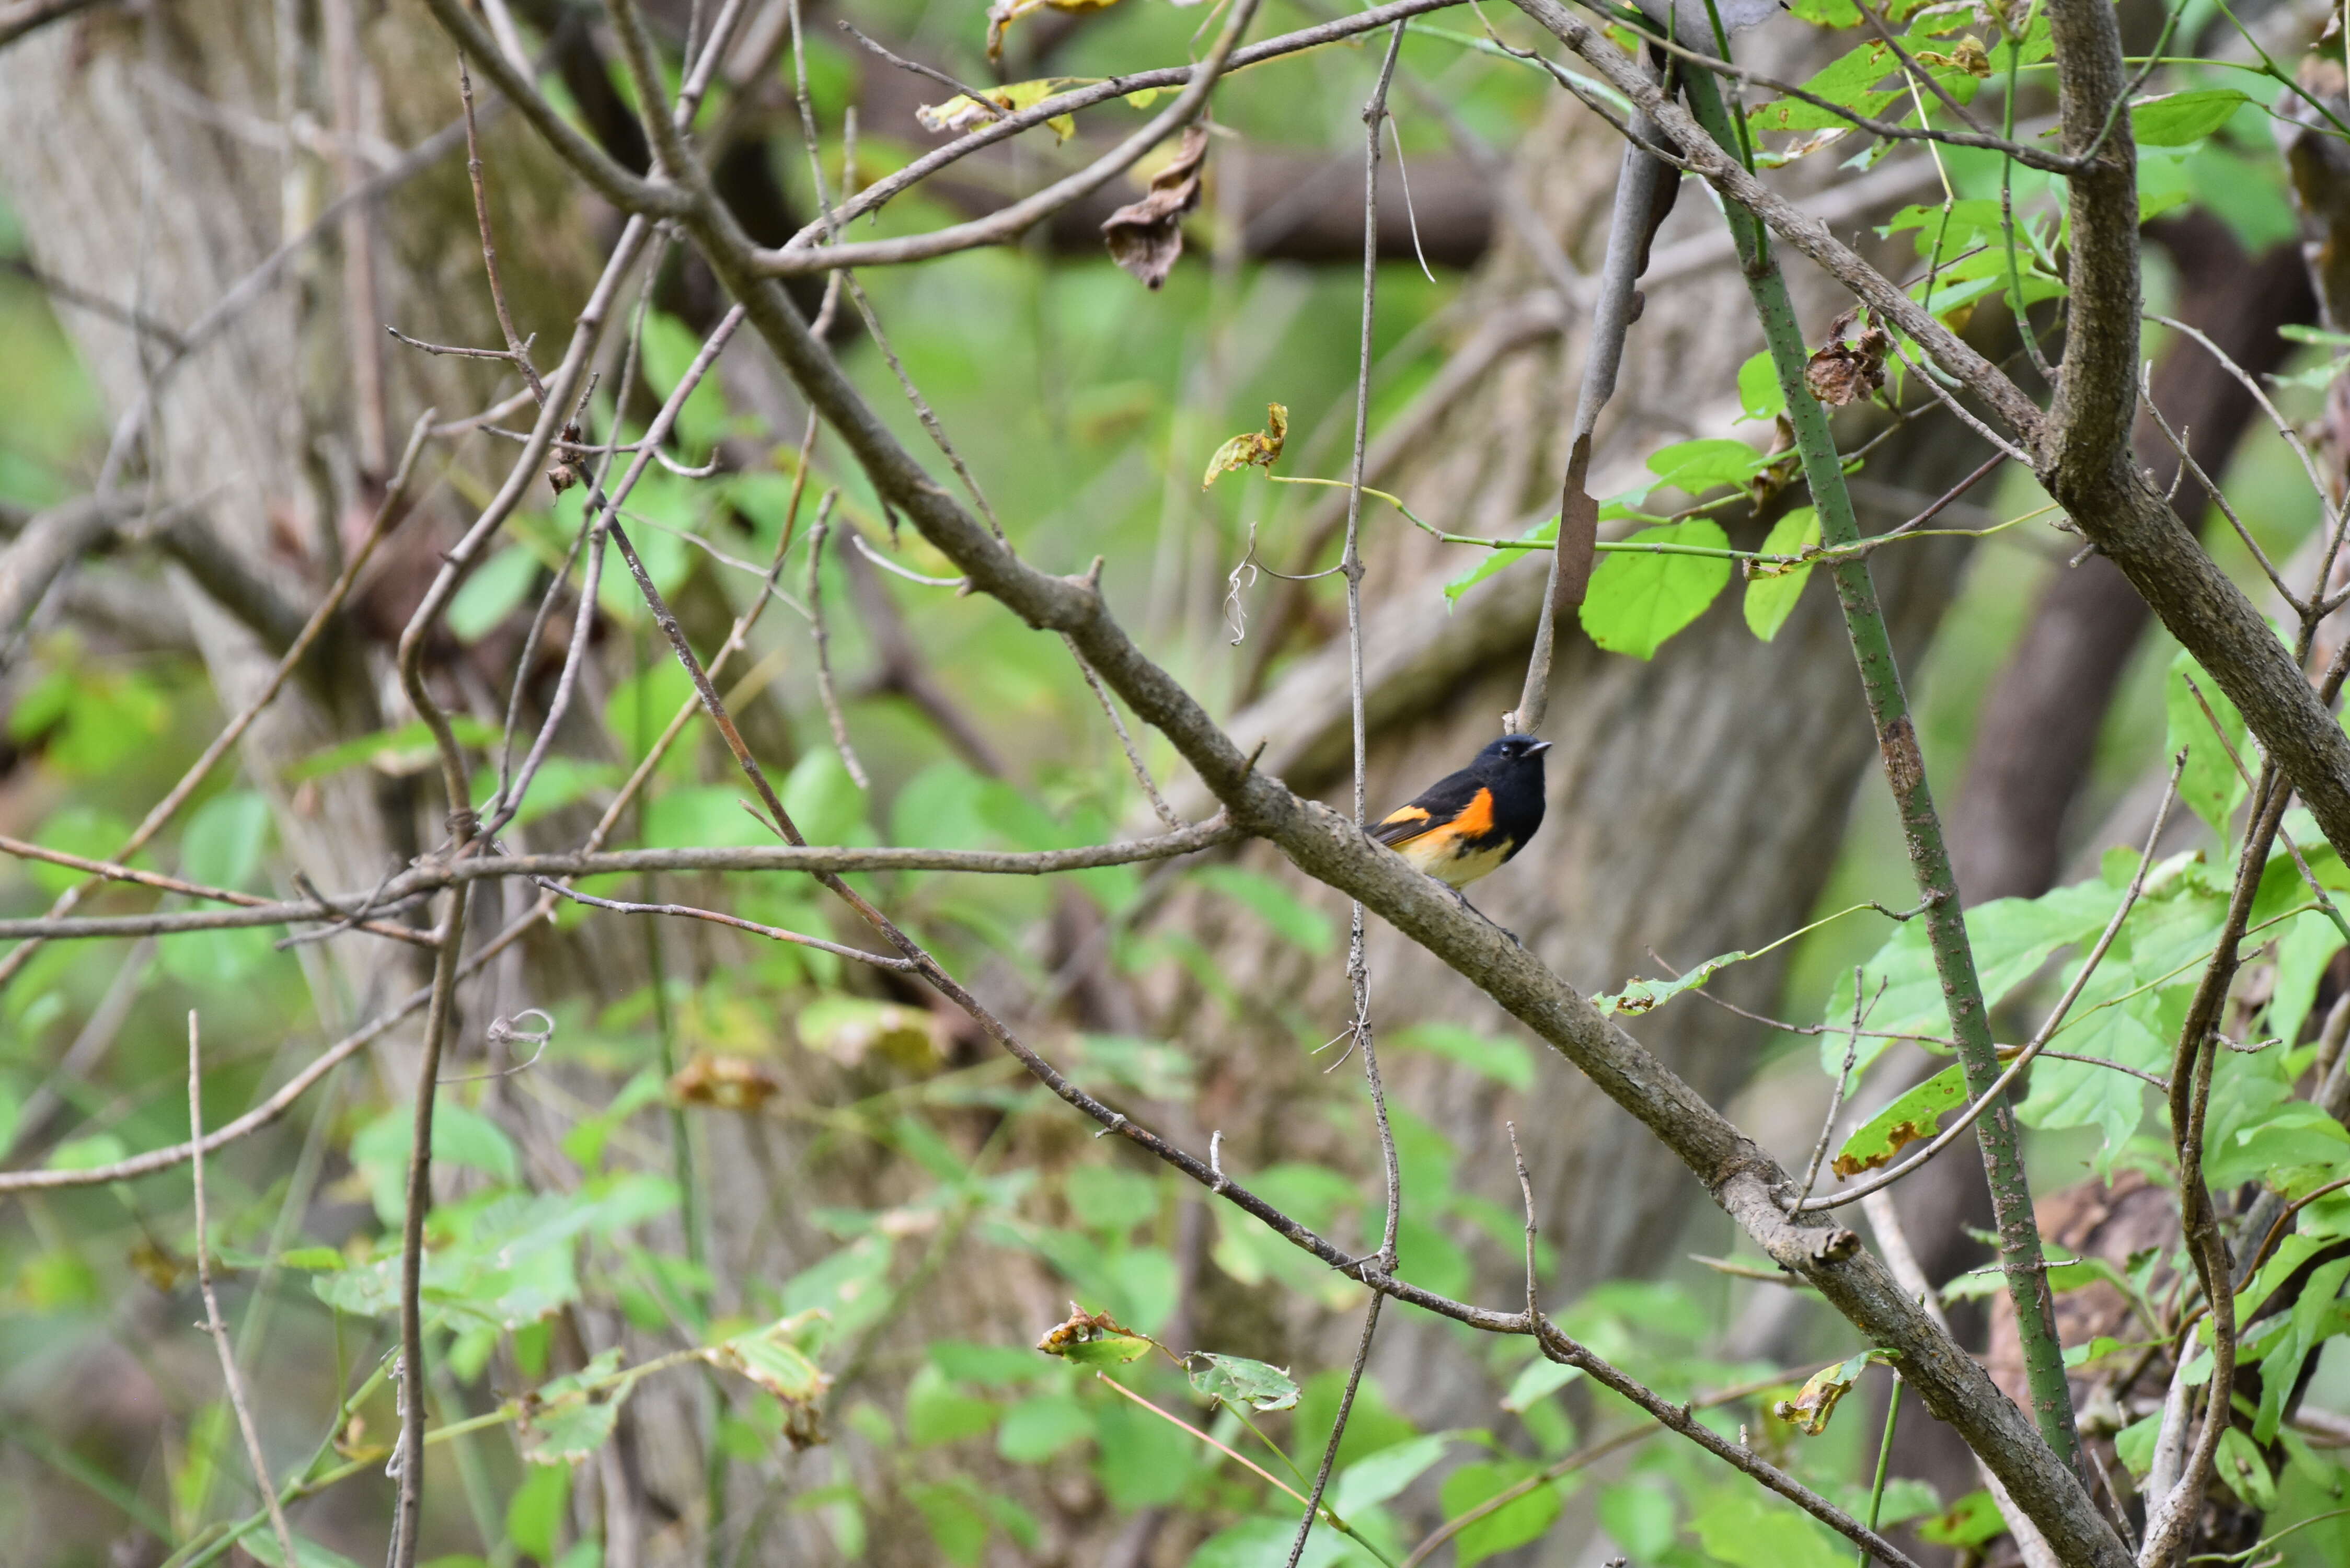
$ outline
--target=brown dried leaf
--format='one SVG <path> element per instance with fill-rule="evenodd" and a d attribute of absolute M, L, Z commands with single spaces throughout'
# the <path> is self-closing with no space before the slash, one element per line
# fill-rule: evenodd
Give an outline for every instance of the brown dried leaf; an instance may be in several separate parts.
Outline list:
<path fill-rule="evenodd" d="M 1269 468 L 1281 455 L 1285 440 L 1287 415 L 1285 405 L 1268 404 L 1267 430 L 1263 432 L 1247 432 L 1234 436 L 1222 444 L 1212 456 L 1202 480 L 1202 490 L 1209 488 L 1220 475 L 1251 464 Z"/>
<path fill-rule="evenodd" d="M 1809 1436 L 1818 1437 L 1825 1430 L 1836 1404 L 1854 1386 L 1870 1362 L 1884 1358 L 1881 1350 L 1870 1349 L 1816 1373 L 1805 1383 L 1794 1400 L 1778 1402 L 1773 1408 L 1773 1415 L 1794 1425 Z"/>
<path fill-rule="evenodd" d="M 1117 210 L 1101 226 L 1111 258 L 1154 290 L 1160 288 L 1182 251 L 1181 220 L 1199 205 L 1201 192 L 1201 176 L 1208 144 L 1206 127 L 1196 123 L 1187 128 L 1174 157 L 1151 179 L 1149 190 L 1141 200 Z"/>
<path fill-rule="evenodd" d="M 1848 310 L 1831 325 L 1826 344 L 1811 357 L 1805 367 L 1805 386 L 1820 402 L 1834 407 L 1857 402 L 1876 393 L 1884 384 L 1884 360 L 1890 348 L 1890 337 L 1873 325 L 1864 329 L 1856 341 L 1847 345 L 1846 338 L 1856 314 Z"/>
<path fill-rule="evenodd" d="M 1118 0 L 1001 0 L 987 10 L 986 51 L 991 63 L 1001 60 L 1003 36 L 1011 22 L 1045 8 L 1074 12 L 1103 8 L 1115 4 Z"/>
<path fill-rule="evenodd" d="M 782 1085 L 764 1065 L 743 1057 L 705 1054 L 699 1054 L 670 1079 L 669 1087 L 672 1096 L 682 1103 L 704 1105 L 723 1110 L 757 1111 Z"/>
<path fill-rule="evenodd" d="M 1970 34 L 1961 38 L 1948 54 L 1935 51 L 1919 51 L 1916 57 L 1922 63 L 1960 70 L 1977 78 L 1987 78 L 1991 74 L 1991 67 L 1985 47 L 1979 36 Z"/>

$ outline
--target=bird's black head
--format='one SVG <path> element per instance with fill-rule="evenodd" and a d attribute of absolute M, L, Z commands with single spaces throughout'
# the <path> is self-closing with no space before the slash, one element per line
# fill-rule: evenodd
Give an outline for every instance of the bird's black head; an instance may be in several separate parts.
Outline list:
<path fill-rule="evenodd" d="M 1530 769 L 1538 775 L 1542 766 L 1542 758 L 1554 743 L 1524 734 L 1510 734 L 1494 741 L 1482 750 L 1473 765 L 1482 774 Z"/>

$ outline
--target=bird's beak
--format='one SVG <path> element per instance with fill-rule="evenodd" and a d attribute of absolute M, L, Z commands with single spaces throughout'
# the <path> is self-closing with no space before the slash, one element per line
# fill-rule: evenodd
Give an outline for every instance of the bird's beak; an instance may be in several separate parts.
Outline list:
<path fill-rule="evenodd" d="M 1539 756 L 1553 748 L 1554 742 L 1541 741 L 1527 748 L 1525 755 L 1533 756 Z"/>

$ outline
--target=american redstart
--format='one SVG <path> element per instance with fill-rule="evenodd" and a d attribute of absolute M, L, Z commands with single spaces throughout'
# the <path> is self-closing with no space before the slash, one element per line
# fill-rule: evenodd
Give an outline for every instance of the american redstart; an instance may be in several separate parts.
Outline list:
<path fill-rule="evenodd" d="M 1487 744 L 1467 768 L 1449 775 L 1371 826 L 1370 836 L 1456 892 L 1499 867 L 1519 852 L 1538 830 L 1545 813 L 1544 755 L 1553 743 L 1523 734 L 1510 734 Z"/>

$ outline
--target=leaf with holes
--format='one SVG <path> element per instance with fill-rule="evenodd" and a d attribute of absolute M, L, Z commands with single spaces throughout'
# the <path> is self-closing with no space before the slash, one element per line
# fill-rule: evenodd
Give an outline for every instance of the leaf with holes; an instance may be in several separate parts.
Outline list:
<path fill-rule="evenodd" d="M 1202 1351 L 1190 1357 L 1189 1376 L 1194 1390 L 1207 1397 L 1263 1412 L 1288 1409 L 1296 1405 L 1300 1396 L 1299 1386 L 1285 1370 L 1263 1362 Z"/>
<path fill-rule="evenodd" d="M 1211 457 L 1201 483 L 1201 489 L 1208 489 L 1222 474 L 1254 464 L 1268 469 L 1280 458 L 1285 441 L 1288 412 L 1284 405 L 1270 402 L 1267 407 L 1267 426 L 1265 431 L 1239 433 L 1223 443 Z"/>
<path fill-rule="evenodd" d="M 1605 1015 L 1639 1015 L 1649 1012 L 1685 991 L 1702 986 L 1718 971 L 1750 956 L 1744 951 L 1732 951 L 1704 961 L 1673 980 L 1633 980 L 1619 993 L 1595 995 L 1590 1001 Z"/>

